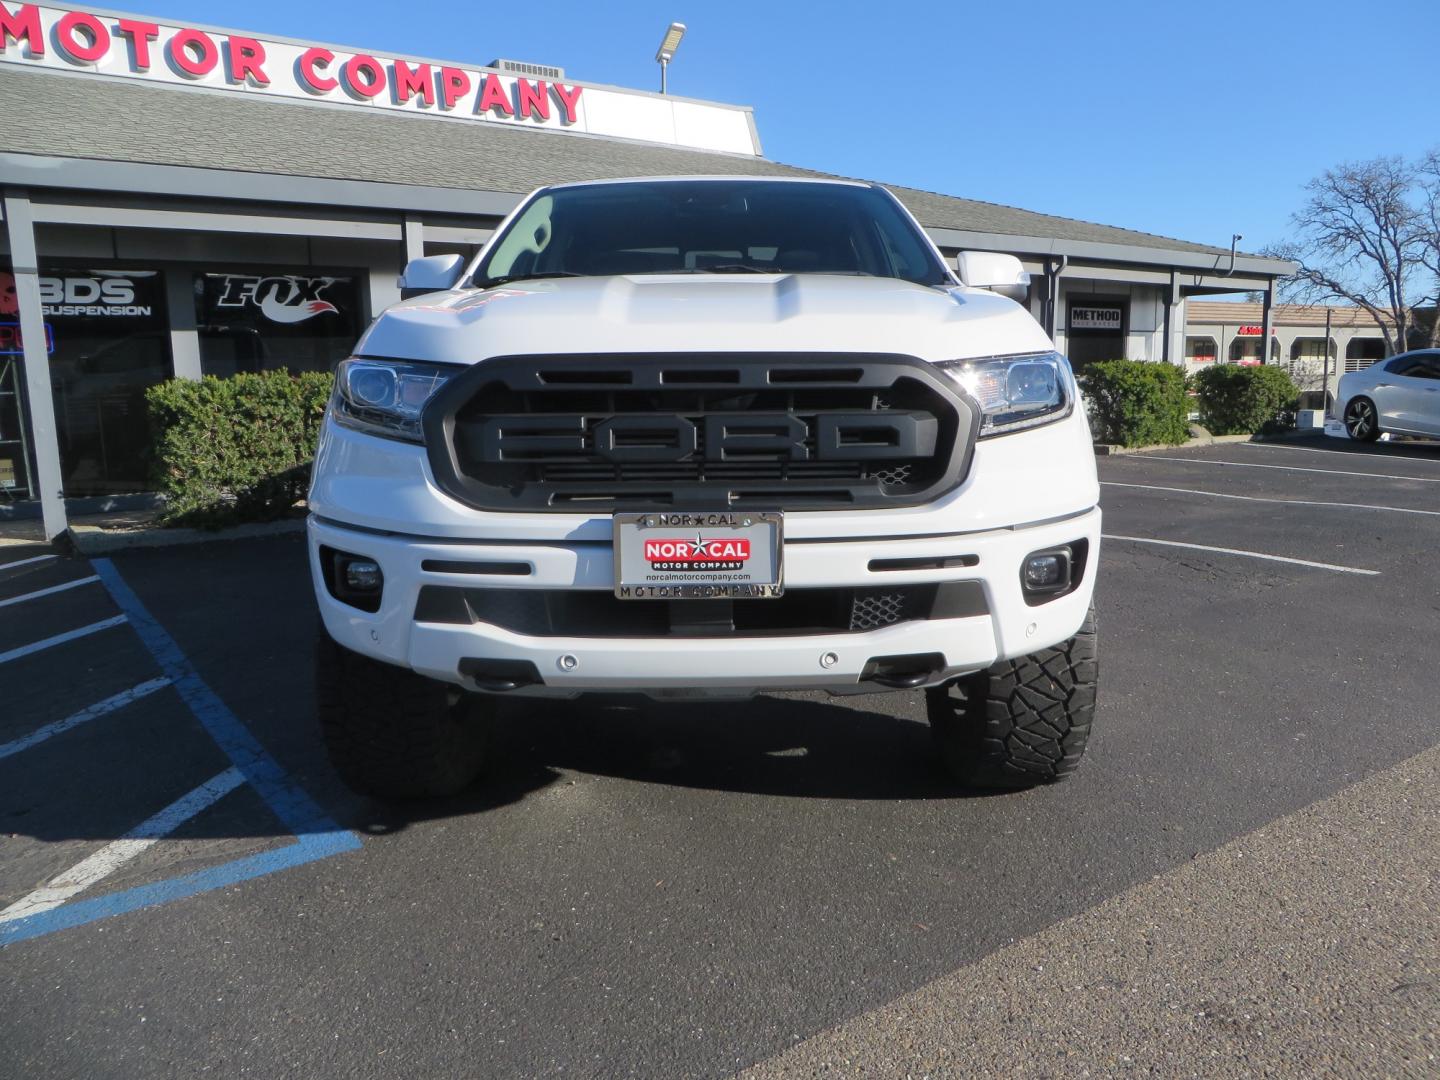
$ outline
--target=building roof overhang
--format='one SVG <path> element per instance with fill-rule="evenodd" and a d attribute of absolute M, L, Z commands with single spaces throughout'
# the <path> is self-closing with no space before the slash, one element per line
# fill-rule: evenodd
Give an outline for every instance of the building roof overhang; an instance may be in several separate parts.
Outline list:
<path fill-rule="evenodd" d="M 619 176 L 732 174 L 821 178 L 824 174 L 750 156 L 717 153 L 591 136 L 568 136 L 271 100 L 256 100 L 203 88 L 160 87 L 71 72 L 51 72 L 4 65 L 0 72 L 0 109 L 9 119 L 6 151 L 0 154 L 0 185 L 46 192 L 47 202 L 117 195 L 150 199 L 194 199 L 254 207 L 286 207 L 285 213 L 387 214 L 467 219 L 503 217 L 530 189 L 543 184 Z M 1192 276 L 1182 285 L 1196 292 L 1258 287 L 1296 270 L 1292 263 L 1244 253 L 1234 258 L 1224 249 L 1124 229 L 888 184 L 941 247 L 1004 251 L 1031 258 L 1065 258 L 1092 265 L 1179 271 Z M 144 120 L 139 131 L 98 122 L 97 116 L 130 115 Z"/>

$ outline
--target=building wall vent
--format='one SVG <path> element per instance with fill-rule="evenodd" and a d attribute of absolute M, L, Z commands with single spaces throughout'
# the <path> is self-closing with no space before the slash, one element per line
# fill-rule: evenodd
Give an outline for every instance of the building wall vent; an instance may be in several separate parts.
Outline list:
<path fill-rule="evenodd" d="M 494 59 L 487 67 L 508 75 L 553 81 L 559 81 L 565 78 L 564 68 L 528 63 L 505 59 Z"/>

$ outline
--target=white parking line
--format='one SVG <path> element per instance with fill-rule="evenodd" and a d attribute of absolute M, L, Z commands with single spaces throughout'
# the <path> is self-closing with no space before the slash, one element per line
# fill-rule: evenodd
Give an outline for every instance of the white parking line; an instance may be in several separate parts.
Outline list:
<path fill-rule="evenodd" d="M 245 779 L 238 768 L 232 766 L 151 817 L 121 838 L 114 841 L 0 912 L 0 923 L 31 916 L 57 907 L 73 896 L 101 880 L 243 783 Z"/>
<path fill-rule="evenodd" d="M 1177 462 L 1181 463 L 1305 472 L 1336 476 L 1350 476 L 1435 483 L 1440 483 L 1440 477 L 1417 477 L 1392 474 L 1379 474 L 1375 473 L 1260 464 L 1223 461 L 1198 458 L 1184 458 L 1141 454 L 1133 457 L 1145 460 Z"/>
<path fill-rule="evenodd" d="M 1379 571 L 1344 566 L 1244 550 L 1159 539 L 1110 534 L 1102 534 L 1103 539 L 1197 550 L 1291 564 L 1343 573 L 1347 573 L 1368 576 L 1379 576 Z"/>
<path fill-rule="evenodd" d="M 0 759 L 6 758 L 84 723 L 110 713 L 171 684 L 169 677 L 158 677 L 115 695 L 63 719 L 44 726 L 27 735 L 4 744 L 0 744 Z"/>
<path fill-rule="evenodd" d="M 1232 494 L 1165 486 L 1102 481 L 1102 486 L 1169 492 L 1238 500 L 1289 505 L 1373 510 L 1432 516 L 1440 516 L 1440 511 L 1406 508 L 1369 504 L 1360 504 L 1294 499 L 1281 499 Z"/>
<path fill-rule="evenodd" d="M 30 644 L 0 654 L 0 664 L 5 663 L 66 642 L 125 623 L 128 618 L 123 614 Z"/>
<path fill-rule="evenodd" d="M 52 554 L 46 554 L 3 564 L 0 564 L 0 571 L 12 568 L 31 564 L 52 559 L 58 558 L 58 555 Z"/>
<path fill-rule="evenodd" d="M 97 575 L 91 575 L 86 577 L 0 601 L 0 608 L 20 603 L 27 600 L 34 599 L 57 593 L 80 586 L 100 581 Z"/>

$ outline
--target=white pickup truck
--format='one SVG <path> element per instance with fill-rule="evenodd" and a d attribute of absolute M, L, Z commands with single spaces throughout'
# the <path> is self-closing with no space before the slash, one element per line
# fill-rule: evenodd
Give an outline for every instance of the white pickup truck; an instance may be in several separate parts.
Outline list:
<path fill-rule="evenodd" d="M 1078 766 L 1095 710 L 1097 661 L 1092 599 L 1102 525 L 1090 435 L 1071 367 L 1015 296 L 1029 280 L 1013 256 L 963 252 L 952 270 L 901 203 L 882 186 L 830 180 L 711 177 L 588 182 L 541 188 L 521 203 L 472 263 L 442 255 L 412 261 L 400 280 L 405 299 L 379 316 L 339 368 L 309 491 L 309 555 L 323 627 L 317 650 L 318 709 L 331 759 L 347 784 L 382 799 L 451 793 L 472 781 L 484 765 L 487 722 L 498 696 L 558 699 L 620 694 L 676 701 L 812 688 L 840 694 L 923 689 L 942 760 L 964 784 L 1016 787 L 1062 779 Z"/>

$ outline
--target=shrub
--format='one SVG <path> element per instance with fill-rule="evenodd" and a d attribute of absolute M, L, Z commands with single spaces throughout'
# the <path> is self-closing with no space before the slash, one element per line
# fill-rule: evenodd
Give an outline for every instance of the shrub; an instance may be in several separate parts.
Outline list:
<path fill-rule="evenodd" d="M 214 527 L 244 521 L 266 521 L 286 516 L 306 491 L 321 419 L 334 382 L 330 373 L 305 373 L 294 377 L 283 370 L 196 381 L 175 379 L 150 387 L 146 399 L 155 448 L 153 473 L 159 490 L 166 498 L 164 524 Z"/>
<path fill-rule="evenodd" d="M 1088 404 L 1094 437 L 1099 441 L 1131 447 L 1156 444 L 1175 445 L 1187 441 L 1190 404 L 1186 394 L 1184 375 L 1178 367 L 1168 363 L 1126 360 L 1092 362 L 1085 369 L 1081 380 Z"/>
<path fill-rule="evenodd" d="M 1276 365 L 1253 365 L 1217 364 L 1197 372 L 1193 379 L 1200 413 L 1200 422 L 1214 434 L 1248 434 L 1284 426 L 1284 419 L 1288 414 L 1291 427 L 1299 392 L 1288 373 Z"/>

